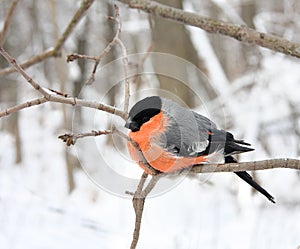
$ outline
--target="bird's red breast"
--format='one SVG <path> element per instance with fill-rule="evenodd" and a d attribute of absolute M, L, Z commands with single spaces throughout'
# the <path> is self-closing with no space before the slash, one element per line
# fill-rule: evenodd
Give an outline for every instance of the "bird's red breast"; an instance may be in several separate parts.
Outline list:
<path fill-rule="evenodd" d="M 182 157 L 176 156 L 168 151 L 161 147 L 157 141 L 158 137 L 164 132 L 167 126 L 168 121 L 161 111 L 147 122 L 142 125 L 139 131 L 135 132 L 130 131 L 129 137 L 137 143 L 142 151 L 144 156 L 147 161 L 153 168 L 162 172 L 172 172 L 192 166 L 192 165 L 202 163 L 206 161 L 206 156 L 192 157 Z M 141 161 L 138 150 L 129 142 L 127 144 L 131 158 L 138 163 L 141 168 L 149 174 L 151 174 Z"/>

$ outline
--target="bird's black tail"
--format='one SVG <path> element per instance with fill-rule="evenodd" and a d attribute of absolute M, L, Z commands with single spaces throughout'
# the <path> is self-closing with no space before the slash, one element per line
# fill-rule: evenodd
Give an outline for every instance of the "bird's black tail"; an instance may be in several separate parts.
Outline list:
<path fill-rule="evenodd" d="M 273 203 L 275 203 L 274 197 L 272 196 L 263 188 L 257 183 L 256 183 L 250 175 L 245 171 L 240 171 L 242 172 L 234 172 L 234 173 L 250 185 L 255 189 L 265 196 Z M 226 156 L 225 159 L 225 163 L 236 163 L 237 161 L 231 156 Z"/>

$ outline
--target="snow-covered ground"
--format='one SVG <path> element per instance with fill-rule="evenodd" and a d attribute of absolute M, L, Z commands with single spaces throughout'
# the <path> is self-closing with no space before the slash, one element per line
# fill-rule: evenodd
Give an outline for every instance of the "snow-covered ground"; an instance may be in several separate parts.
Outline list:
<path fill-rule="evenodd" d="M 80 159 L 82 168 L 75 171 L 75 188 L 71 194 L 68 193 L 65 153 L 66 147 L 57 137 L 66 131 L 61 129 L 63 121 L 62 113 L 59 104 L 47 104 L 26 109 L 20 112 L 20 124 L 23 158 L 22 163 L 15 165 L 14 160 L 14 142 L 12 136 L 0 130 L 0 249 L 100 249 L 128 249 L 131 242 L 135 217 L 130 197 L 125 195 L 125 190 L 134 191 L 142 171 L 128 159 L 124 143 L 115 138 L 115 147 L 108 146 L 105 137 L 89 138 L 78 141 L 76 145 L 67 149 Z M 300 245 L 300 177 L 294 170 L 284 169 L 275 169 L 256 173 L 257 177 L 264 188 L 274 195 L 277 203 L 273 205 L 261 195 L 252 193 L 250 187 L 231 173 L 219 173 L 175 180 L 162 180 L 154 190 L 152 195 L 146 200 L 138 249 L 194 249 L 198 248 L 213 249 L 297 249 Z M 300 77 L 298 60 L 262 49 L 259 67 L 251 70 L 233 82 L 229 82 L 214 52 L 206 33 L 196 28 L 189 27 L 194 44 L 205 61 L 211 80 L 211 84 L 219 95 L 218 99 L 205 104 L 196 110 L 207 115 L 225 129 L 227 124 L 227 114 L 233 120 L 232 131 L 239 138 L 245 138 L 256 150 L 241 156 L 240 160 L 256 160 L 288 157 L 299 158 L 299 138 L 294 130 L 299 129 L 299 116 L 295 123 L 291 120 L 291 105 L 299 109 Z M 85 126 L 82 132 L 94 129 L 106 129 L 109 121 L 108 115 L 94 110 L 84 109 Z M 133 11 L 124 23 L 122 32 L 134 32 L 149 31 L 148 16 Z M 133 99 L 152 94 L 151 89 L 157 90 L 158 82 L 147 73 L 143 88 L 139 93 L 133 93 Z M 113 64 L 98 69 L 97 78 L 102 84 L 103 95 L 109 86 L 108 79 L 101 81 L 101 73 Z M 32 97 L 31 90 L 24 90 L 26 83 L 21 83 L 20 102 Z M 122 70 L 113 70 L 112 82 L 122 82 L 117 77 L 124 76 L 121 60 L 118 63 Z M 224 4 L 235 22 L 239 22 L 238 17 L 226 1 L 214 1 L 219 5 Z M 97 95 L 97 91 L 87 89 L 85 98 L 101 100 L 103 96 Z M 167 63 L 188 64 L 177 58 L 165 55 Z M 68 64 L 70 71 L 70 78 L 75 78 L 78 71 L 75 64 Z M 45 76 L 31 68 L 32 76 L 39 81 Z M 194 91 L 202 91 L 199 82 L 189 82 Z M 145 69 L 154 70 L 147 60 Z M 175 69 L 172 75 L 164 74 L 179 79 Z M 216 117 L 216 112 L 221 112 L 222 119 Z M 122 123 L 116 118 L 115 122 L 121 127 Z M 122 13 L 127 13 L 123 5 Z M 138 19 L 140 25 L 136 25 Z"/>

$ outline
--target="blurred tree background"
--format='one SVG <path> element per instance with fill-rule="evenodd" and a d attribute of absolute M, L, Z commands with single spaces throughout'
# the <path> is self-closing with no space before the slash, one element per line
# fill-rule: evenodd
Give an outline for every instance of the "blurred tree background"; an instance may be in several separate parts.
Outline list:
<path fill-rule="evenodd" d="M 134 71 L 137 66 L 143 67 L 144 73 L 148 70 L 174 72 L 183 78 L 170 77 L 164 74 L 152 76 L 142 75 L 136 81 L 131 78 L 133 95 L 131 105 L 153 86 L 158 94 L 162 93 L 158 89 L 200 112 L 207 111 L 210 118 L 222 127 L 235 133 L 237 137 L 244 138 L 252 144 L 256 152 L 243 156 L 242 160 L 254 160 L 284 157 L 300 157 L 300 101 L 299 97 L 300 87 L 299 60 L 258 46 L 248 45 L 224 36 L 206 33 L 199 29 L 153 16 L 131 9 L 120 3 L 111 1 L 95 1 L 85 16 L 75 28 L 63 46 L 60 56 L 49 57 L 25 70 L 43 86 L 55 89 L 72 96 L 91 97 L 111 105 L 122 106 L 122 87 L 114 82 L 119 71 L 101 69 L 123 56 L 119 46 L 115 46 L 102 58 L 93 86 L 96 91 L 82 91 L 93 68 L 92 61 L 81 59 L 67 63 L 66 58 L 67 54 L 75 53 L 98 56 L 113 38 L 117 30 L 116 23 L 106 18 L 115 14 L 114 3 L 118 3 L 122 25 L 120 38 L 125 45 L 129 55 L 148 51 L 171 54 L 189 62 L 202 72 L 200 76 L 192 71 L 190 66 L 174 68 L 174 63 L 169 64 L 155 56 L 147 56 L 143 65 L 129 58 L 130 70 Z M 62 215 L 69 210 L 61 200 L 75 205 L 80 218 L 90 211 L 77 205 L 86 201 L 92 209 L 102 205 L 112 207 L 102 203 L 109 198 L 103 191 L 90 186 L 84 178 L 76 153 L 58 140 L 57 136 L 65 131 L 74 131 L 74 123 L 84 131 L 88 130 L 88 125 L 93 119 L 82 109 L 76 109 L 76 116 L 72 106 L 47 103 L 42 105 L 21 111 L 0 119 L 0 184 L 1 220 L 0 243 L 13 246 L 5 248 L 19 248 L 22 243 L 12 242 L 15 233 L 23 235 L 26 242 L 30 236 L 23 231 L 31 227 L 27 221 L 19 223 L 13 218 L 23 213 L 19 210 L 13 212 L 5 219 L 3 213 L 9 212 L 9 206 L 19 202 L 11 196 L 14 192 L 17 197 L 25 191 L 46 199 L 50 203 L 60 203 L 55 210 Z M 13 16 L 4 46 L 20 63 L 53 47 L 80 5 L 81 1 L 29 0 L 20 0 Z M 257 30 L 299 42 L 300 2 L 296 0 L 271 1 L 239 0 L 225 1 L 167 0 L 161 3 L 209 17 L 248 26 Z M 299 216 L 300 201 L 299 172 L 275 170 L 254 174 L 258 182 L 263 181 L 280 201 L 283 220 L 289 209 L 295 222 Z M 2 56 L 0 62 L 0 102 L 1 110 L 38 96 L 17 73 L 6 73 L 5 68 L 9 66 Z M 221 181 L 219 188 L 203 186 L 195 179 L 197 188 L 213 194 L 220 188 L 235 200 L 230 210 L 244 209 L 246 203 L 266 213 L 265 206 L 258 202 L 252 203 L 249 189 L 229 176 L 224 180 L 218 175 L 211 182 Z M 89 219 L 78 220 L 76 232 L 80 233 L 83 226 L 97 231 L 101 218 L 96 215 Z M 251 244 L 260 248 L 281 248 L 274 238 L 278 228 L 271 237 L 275 242 L 260 237 Z M 120 232 L 117 225 L 111 225 L 110 232 L 119 237 L 120 243 L 114 242 L 115 247 L 124 248 L 124 241 L 129 234 Z M 222 248 L 222 238 L 226 241 L 227 248 L 242 248 L 229 242 L 220 235 L 216 235 L 221 242 L 205 241 L 207 248 Z M 12 0 L 0 0 L 0 23 L 2 25 Z M 164 248 L 199 248 L 176 239 L 173 244 L 166 243 Z M 295 229 L 299 240 L 300 228 L 288 223 L 285 231 Z M 113 147 L 115 142 L 109 137 L 101 138 L 108 147 Z M 98 234 L 90 234 L 83 238 L 93 237 L 92 241 L 105 240 Z M 112 121 L 108 120 L 99 125 L 99 129 L 109 128 Z M 38 210 L 39 218 L 45 222 L 52 223 Z M 241 228 L 238 220 L 231 228 L 234 232 Z M 225 229 L 227 223 L 221 219 L 219 229 Z M 120 142 L 120 150 L 125 153 L 124 142 Z M 291 235 L 286 243 L 292 243 L 295 235 Z M 21 188 L 11 186 L 21 181 Z M 121 216 L 126 211 L 113 210 Z M 144 237 L 151 236 L 146 233 L 151 230 L 145 228 Z M 114 248 L 103 242 L 103 248 Z M 62 241 L 60 248 L 68 248 Z M 265 231 L 263 222 L 259 231 Z M 98 171 L 94 166 L 89 173 Z M 55 219 L 54 227 L 61 223 Z M 40 248 L 38 244 L 27 248 Z M 113 196 L 110 205 L 117 201 Z M 42 230 L 50 238 L 49 231 Z M 78 243 L 73 249 L 85 244 Z M 65 227 L 71 224 L 64 220 Z M 36 223 L 33 228 L 40 228 Z M 88 248 L 99 248 L 94 245 Z M 105 96 L 102 100 L 97 96 Z M 191 89 L 197 89 L 197 94 Z M 130 228 L 131 224 L 123 227 Z"/>

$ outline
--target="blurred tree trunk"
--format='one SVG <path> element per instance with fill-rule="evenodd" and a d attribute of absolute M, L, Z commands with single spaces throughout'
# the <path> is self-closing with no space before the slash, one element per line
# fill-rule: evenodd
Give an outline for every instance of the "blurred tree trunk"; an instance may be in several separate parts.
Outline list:
<path fill-rule="evenodd" d="M 101 35 L 104 39 L 103 45 L 106 46 L 112 41 L 115 35 L 117 27 L 115 22 L 111 21 L 108 21 L 104 23 L 103 31 L 102 29 L 101 34 Z M 111 62 L 119 58 L 120 54 L 117 50 L 121 49 L 119 47 L 113 46 L 109 53 L 103 58 L 103 65 Z M 106 95 L 107 99 L 109 105 L 115 105 L 116 101 L 116 93 L 120 91 L 119 86 L 120 85 L 117 85 L 110 88 Z M 103 3 L 103 7 L 107 9 L 106 10 L 107 16 L 115 16 L 115 10 L 114 6 L 112 2 L 106 2 L 108 3 Z M 106 136 L 105 138 L 107 146 L 113 146 L 114 140 L 113 142 L 112 136 Z M 107 76 L 106 76 L 108 79 L 113 76 L 114 72 L 110 71 L 109 71 Z M 110 129 L 112 124 L 110 123 L 109 122 L 107 129 Z M 110 80 L 107 82 L 111 82 Z M 119 139 L 121 138 L 116 138 Z"/>
<path fill-rule="evenodd" d="M 201 69 L 205 74 L 207 71 L 203 62 L 197 57 L 197 52 L 193 45 L 188 32 L 183 24 L 173 22 L 157 17 L 151 17 L 150 21 L 152 26 L 153 51 L 175 55 L 192 63 Z M 161 89 L 168 91 L 179 97 L 189 106 L 194 106 L 194 101 L 188 86 L 187 87 L 177 80 L 166 76 L 157 75 L 160 83 Z M 188 76 L 187 68 L 174 68 L 168 69 L 168 67 L 172 67 L 172 64 L 168 65 L 156 59 L 153 63 L 154 68 L 165 68 L 169 72 L 173 70 L 177 72 L 179 71 L 185 80 L 183 83 L 188 84 L 189 79 Z M 177 8 L 182 9 L 182 0 L 159 0 L 158 2 Z M 212 95 L 213 93 L 208 85 L 205 84 L 201 85 L 199 83 L 199 87 L 203 87 L 207 94 Z"/>
<path fill-rule="evenodd" d="M 65 60 L 65 56 L 54 58 L 53 68 L 48 68 L 46 63 L 44 69 L 45 69 L 45 73 L 49 78 L 50 85 L 52 81 L 58 81 L 60 84 L 60 91 L 64 93 L 69 93 L 73 94 L 77 90 L 75 81 L 73 86 L 69 79 L 69 68 Z M 79 163 L 76 157 L 71 154 L 67 146 L 65 149 L 65 160 L 68 188 L 69 194 L 75 187 L 75 185 L 73 172 L 76 167 L 79 167 Z M 49 8 L 51 12 L 50 14 L 53 27 L 53 34 L 54 40 L 57 40 L 59 36 L 59 24 L 57 23 L 58 17 L 57 9 L 59 8 L 57 1 L 49 1 Z M 57 108 L 61 108 L 63 115 L 63 121 L 62 128 L 65 130 L 72 130 L 72 121 L 73 113 L 74 109 L 69 107 L 70 106 L 62 105 Z M 82 47 L 79 37 L 77 40 L 77 46 L 80 54 Z M 77 116 L 81 116 L 79 112 Z M 81 69 L 80 64 L 79 67 Z"/>
<path fill-rule="evenodd" d="M 19 127 L 19 112 L 16 112 L 5 118 L 2 118 L 1 123 L 2 121 L 3 130 L 7 131 L 8 132 L 13 136 L 15 145 L 15 163 L 18 164 L 22 162 L 22 154 L 21 139 Z M 5 103 L 9 103 L 8 106 L 13 106 L 17 104 L 18 100 L 18 90 L 17 83 L 16 81 L 9 78 L 5 78 L 1 80 L 0 85 L 0 102 Z M 0 67 L 2 67 L 1 62 L 3 60 L 0 60 Z"/>
<path fill-rule="evenodd" d="M 241 16 L 244 21 L 248 27 L 252 28 L 256 28 L 254 27 L 253 18 L 255 17 L 256 13 L 256 2 L 254 1 L 246 1 L 241 4 Z M 247 71 L 251 66 L 249 62 L 249 57 L 251 57 L 255 56 L 255 51 L 258 57 L 257 50 L 258 52 L 257 48 L 255 48 L 240 44 L 241 50 L 242 59 L 240 65 L 239 63 L 240 69 L 239 75 L 241 75 Z M 257 171 L 252 171 L 251 174 L 254 180 L 258 183 L 260 183 L 260 182 L 257 176 Z M 251 188 L 251 192 L 253 196 L 254 195 L 258 193 L 254 188 Z M 257 64 L 253 66 L 257 67 Z"/>
<path fill-rule="evenodd" d="M 222 37 L 222 40 L 219 35 L 212 34 L 208 34 L 209 39 L 220 64 L 227 78 L 231 81 L 239 75 L 242 63 L 244 62 L 241 59 L 241 54 L 242 46 L 240 42 L 237 42 L 227 37 Z M 208 6 L 209 16 L 218 19 L 224 20 L 224 14 L 225 10 L 221 8 L 212 1 L 208 1 Z M 226 16 L 225 19 L 229 19 Z"/>

